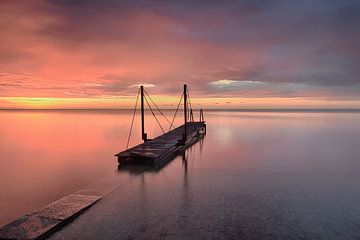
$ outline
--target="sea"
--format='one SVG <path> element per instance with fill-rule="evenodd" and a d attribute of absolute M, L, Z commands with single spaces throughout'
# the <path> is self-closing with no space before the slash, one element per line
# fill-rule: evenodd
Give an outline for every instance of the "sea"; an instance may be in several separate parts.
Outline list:
<path fill-rule="evenodd" d="M 199 195 L 200 201 L 216 201 L 217 194 L 232 197 L 234 201 L 242 202 L 245 209 L 264 211 L 266 216 L 271 216 L 270 211 L 275 211 L 281 218 L 296 221 L 291 217 L 297 214 L 302 224 L 309 224 L 306 219 L 326 225 L 326 219 L 339 218 L 335 221 L 357 224 L 360 216 L 344 219 L 338 216 L 359 212 L 360 188 L 360 111 L 354 110 L 204 110 L 207 132 L 205 137 L 186 151 L 185 156 L 179 156 L 160 169 L 133 174 L 119 170 L 115 154 L 125 149 L 129 139 L 129 147 L 141 143 L 141 124 L 139 112 L 135 112 L 133 128 L 130 132 L 134 112 L 131 110 L 0 110 L 0 226 L 5 224 L 23 215 L 85 187 L 93 182 L 110 175 L 126 175 L 128 179 L 141 178 L 156 194 L 169 189 L 163 187 L 167 179 L 173 179 L 172 187 L 175 191 L 186 187 L 187 191 L 179 191 L 180 196 L 194 199 Z M 183 118 L 181 110 L 175 117 L 174 110 L 164 110 L 164 115 L 157 115 L 160 125 L 149 111 L 145 115 L 145 130 L 149 138 L 153 138 L 169 130 L 169 120 L 174 119 L 174 126 L 182 124 Z M 269 207 L 264 203 L 272 201 L 280 205 Z M 199 120 L 199 111 L 194 111 L 195 120 Z M 151 181 L 157 176 L 161 176 L 162 181 Z M 152 199 L 150 195 L 141 198 Z M 166 198 L 159 200 L 166 204 Z M 135 194 L 130 199 L 139 197 Z M 179 209 L 187 207 L 179 205 Z"/>

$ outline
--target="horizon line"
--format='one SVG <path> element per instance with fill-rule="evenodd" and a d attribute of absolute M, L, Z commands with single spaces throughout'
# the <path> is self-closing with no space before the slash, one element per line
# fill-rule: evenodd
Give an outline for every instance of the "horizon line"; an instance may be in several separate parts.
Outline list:
<path fill-rule="evenodd" d="M 360 111 L 360 108 L 201 108 L 204 110 L 217 111 L 219 110 L 224 111 Z M 0 108 L 0 111 L 14 110 L 17 111 L 24 111 L 28 110 L 33 111 L 49 111 L 64 110 L 68 111 L 95 110 L 101 110 L 105 111 L 112 110 L 135 110 L 132 108 Z M 164 108 L 160 110 L 177 110 L 174 108 Z M 200 110 L 200 108 L 198 109 L 193 109 L 196 110 Z M 184 109 L 178 109 L 181 111 Z M 144 110 L 148 110 L 150 109 L 146 109 Z M 141 109 L 136 109 L 139 110 Z"/>

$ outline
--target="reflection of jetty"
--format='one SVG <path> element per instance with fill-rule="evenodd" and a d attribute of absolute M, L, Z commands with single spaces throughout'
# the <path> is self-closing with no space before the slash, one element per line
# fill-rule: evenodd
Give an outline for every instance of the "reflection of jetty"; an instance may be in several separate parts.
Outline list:
<path fill-rule="evenodd" d="M 141 101 L 141 112 L 142 134 L 143 143 L 131 148 L 116 154 L 119 164 L 123 165 L 130 164 L 155 165 L 161 165 L 172 159 L 183 151 L 188 147 L 194 144 L 206 134 L 206 126 L 202 110 L 200 110 L 200 118 L 198 122 L 194 121 L 193 113 L 190 101 L 188 101 L 189 96 L 186 85 L 184 85 L 184 91 L 177 108 L 172 121 L 170 122 L 152 100 L 141 85 L 140 87 Z M 147 135 L 144 130 L 144 98 L 152 113 L 163 131 L 163 128 L 156 117 L 150 104 L 145 95 L 146 94 L 156 108 L 170 124 L 169 131 L 160 136 L 157 137 L 151 140 L 147 139 Z M 184 99 L 184 124 L 172 130 L 171 129 L 182 99 Z M 135 105 L 134 116 L 136 111 L 137 102 Z M 129 139 L 131 135 L 131 128 L 130 130 Z"/>

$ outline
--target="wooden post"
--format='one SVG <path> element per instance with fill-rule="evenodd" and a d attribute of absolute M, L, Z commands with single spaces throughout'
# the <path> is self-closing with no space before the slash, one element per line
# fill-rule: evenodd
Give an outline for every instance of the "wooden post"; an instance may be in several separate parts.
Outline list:
<path fill-rule="evenodd" d="M 184 93 L 184 128 L 183 141 L 184 146 L 187 139 L 187 86 L 188 85 L 184 84 L 183 95 Z"/>
<path fill-rule="evenodd" d="M 203 111 L 204 110 L 200 109 L 200 117 L 199 121 L 201 122 L 205 122 L 204 118 Z"/>
<path fill-rule="evenodd" d="M 142 139 L 145 143 L 147 140 L 147 134 L 145 133 L 144 120 L 144 90 L 143 86 L 140 86 L 141 94 L 141 123 L 142 135 Z"/>
<path fill-rule="evenodd" d="M 190 111 L 190 115 L 189 120 L 190 122 L 194 122 L 194 120 L 193 111 L 191 107 Z"/>

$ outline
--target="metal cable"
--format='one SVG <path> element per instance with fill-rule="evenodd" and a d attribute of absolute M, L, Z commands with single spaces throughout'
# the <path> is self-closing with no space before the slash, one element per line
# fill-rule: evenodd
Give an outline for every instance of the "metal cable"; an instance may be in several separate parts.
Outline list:
<path fill-rule="evenodd" d="M 149 97 L 150 101 L 153 103 L 156 108 L 166 120 L 170 125 L 171 123 L 161 110 L 152 99 L 145 89 L 144 90 L 145 94 Z"/>
<path fill-rule="evenodd" d="M 144 98 L 148 106 L 152 113 L 152 114 L 156 120 L 161 129 L 164 134 L 165 134 L 165 132 L 159 121 L 154 113 L 154 112 L 151 107 L 145 95 Z"/>
<path fill-rule="evenodd" d="M 192 108 L 190 95 L 188 89 L 187 90 L 188 99 L 189 101 L 188 100 L 189 106 L 189 113 L 190 113 L 191 113 L 193 109 Z M 191 117 L 190 114 L 189 115 L 189 121 L 191 121 Z"/>
<path fill-rule="evenodd" d="M 173 126 L 174 121 L 178 111 L 183 98 L 184 94 L 182 94 L 176 110 L 173 117 L 169 130 L 170 131 Z"/>
<path fill-rule="evenodd" d="M 131 126 L 129 132 L 128 138 L 126 146 L 126 149 L 128 149 L 128 147 L 130 140 L 133 126 L 136 113 L 137 106 L 140 92 L 140 87 L 137 94 L 136 102 L 132 118 Z"/>
<path fill-rule="evenodd" d="M 188 90 L 187 88 L 187 93 L 189 100 L 190 109 L 192 109 L 191 100 L 190 95 Z"/>

